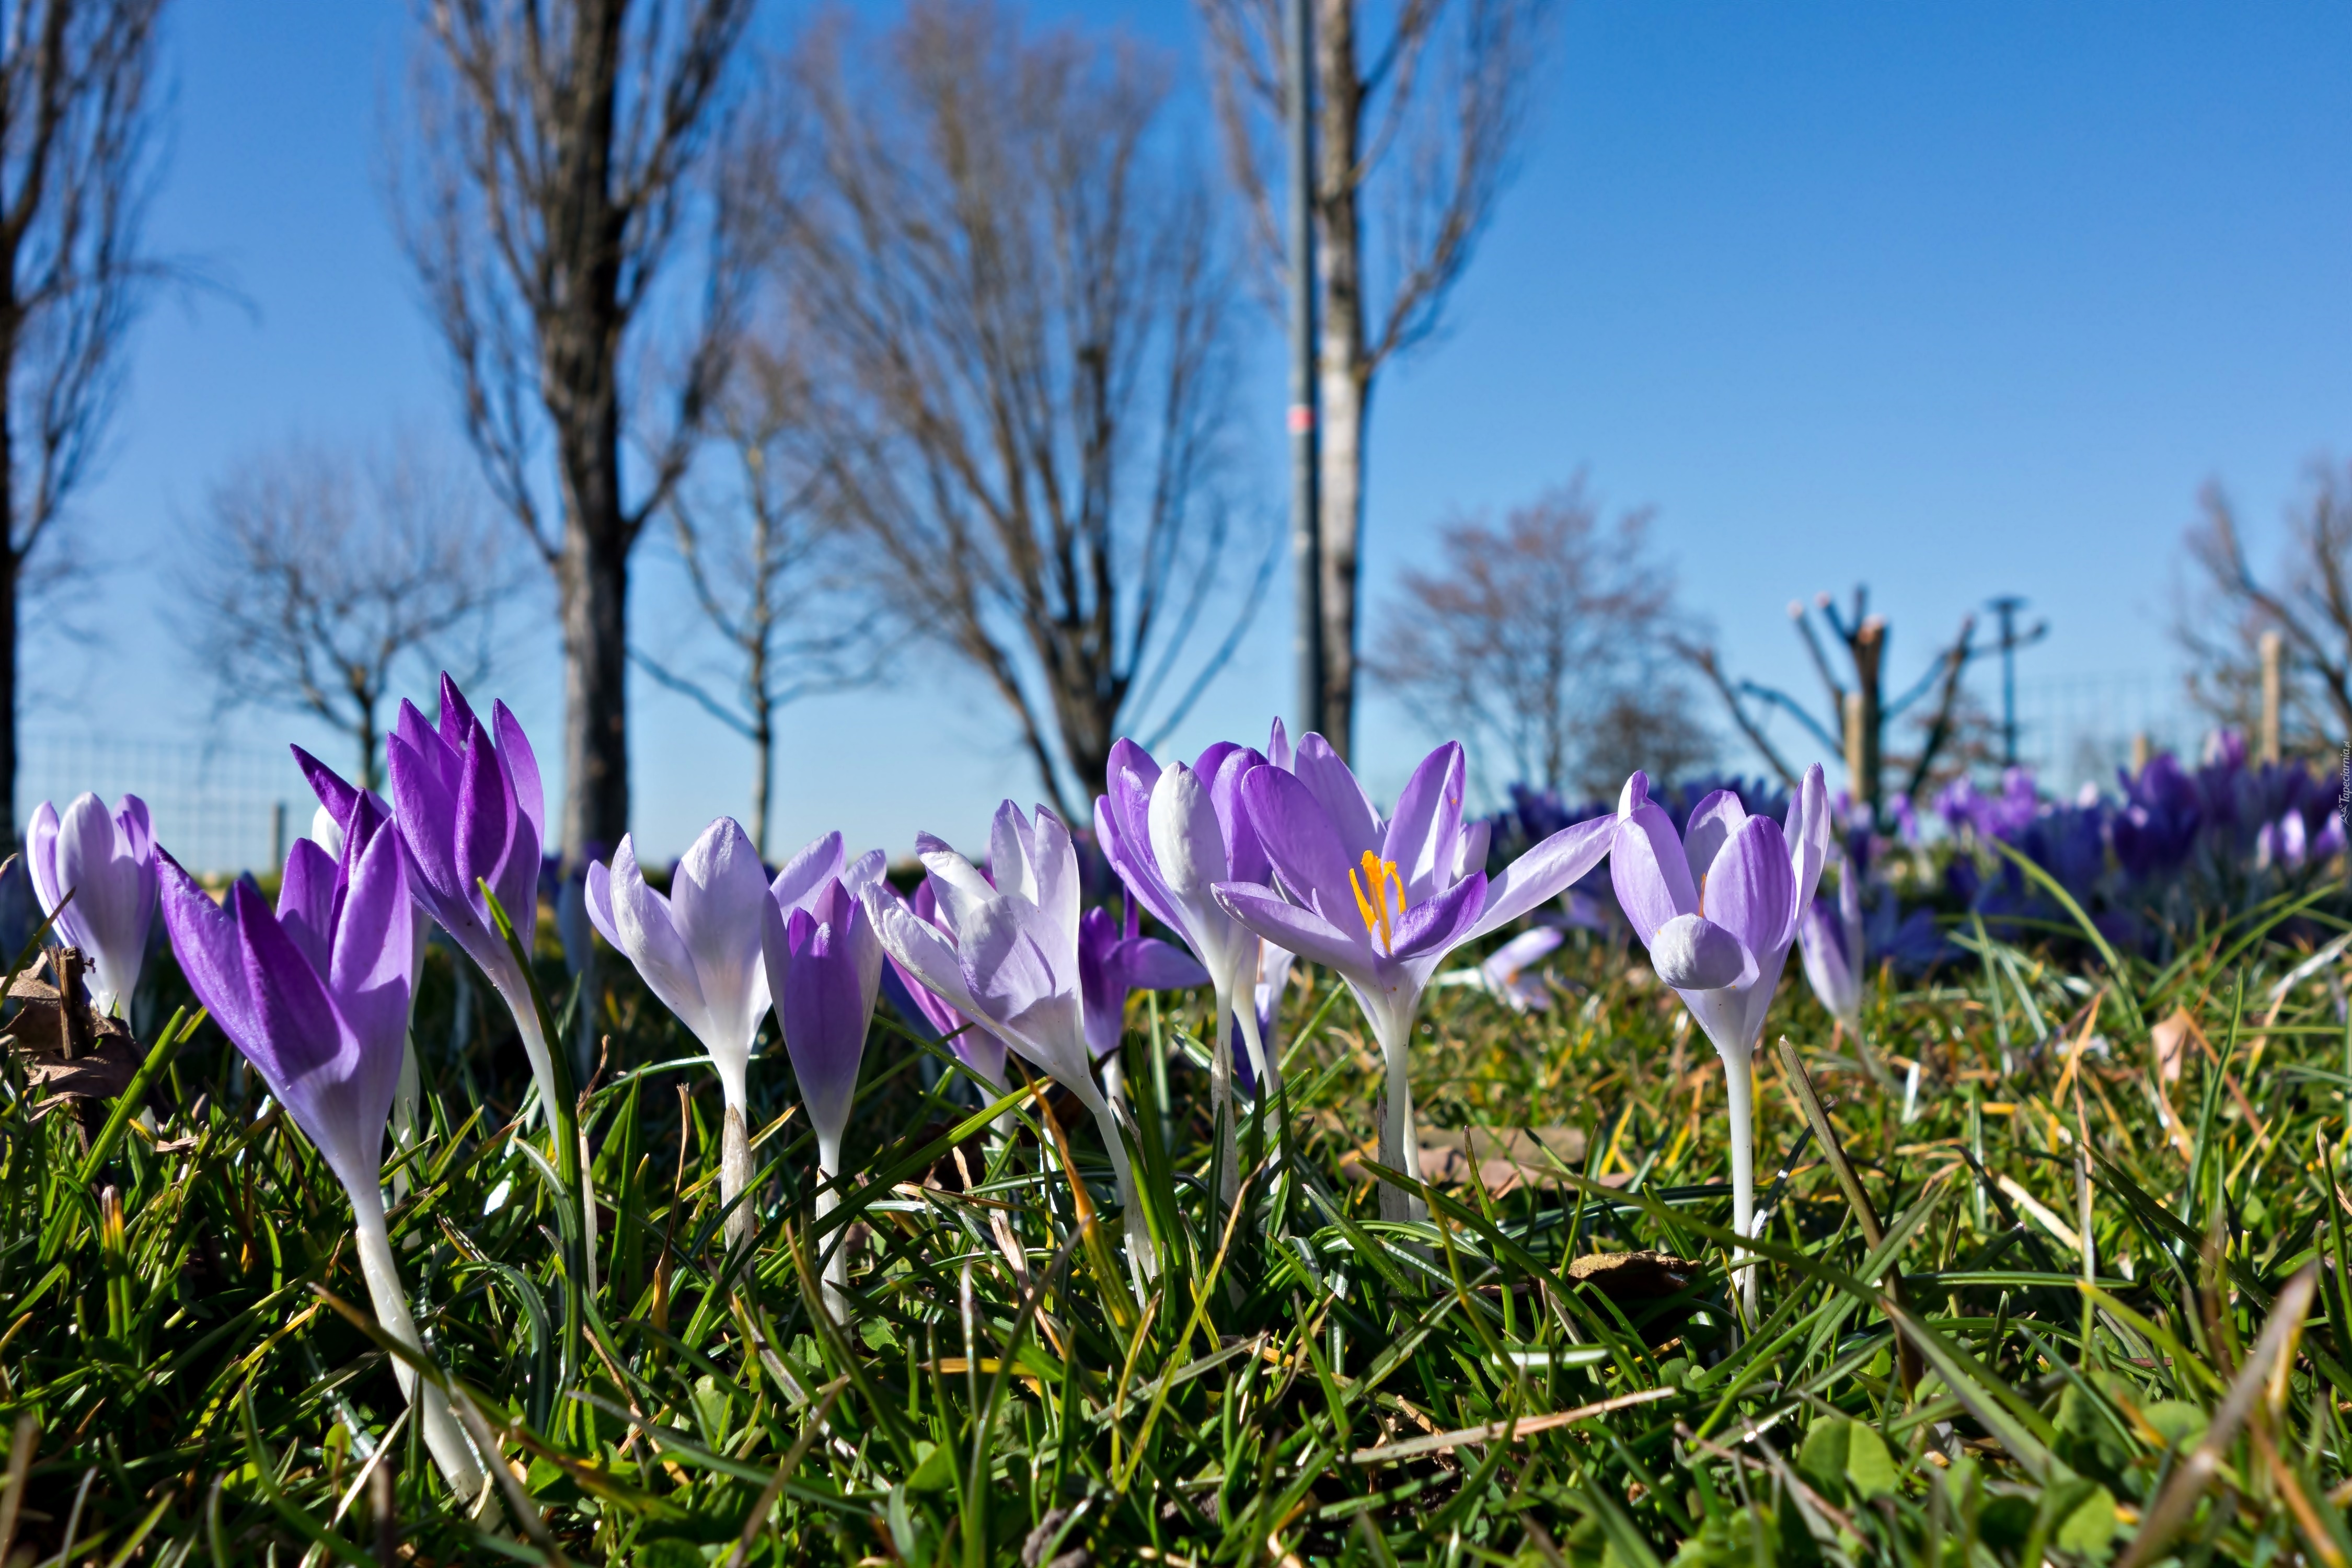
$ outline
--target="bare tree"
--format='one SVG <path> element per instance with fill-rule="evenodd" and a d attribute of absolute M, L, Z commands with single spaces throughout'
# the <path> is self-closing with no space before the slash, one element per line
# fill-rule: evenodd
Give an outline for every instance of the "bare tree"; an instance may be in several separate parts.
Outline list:
<path fill-rule="evenodd" d="M 775 191 L 779 264 L 795 299 L 791 325 L 806 354 L 827 510 L 861 540 L 872 590 L 908 635 L 929 640 L 984 678 L 1011 710 L 1049 794 L 1064 809 L 1102 790 L 1108 749 L 1181 669 L 1187 641 L 1219 588 L 1234 526 L 1216 481 L 1230 389 L 1230 278 L 1222 264 L 1216 209 L 1167 114 L 1168 69 L 1136 45 L 1066 29 L 1026 36 L 1010 14 L 983 2 L 918 0 L 887 37 L 863 41 L 836 23 L 805 39 L 790 79 L 807 117 L 805 176 Z M 1234 647 L 1258 594 L 1250 591 L 1221 647 L 1193 668 L 1162 721 L 1181 716 Z"/>
<path fill-rule="evenodd" d="M 1518 779 L 1553 790 L 1611 791 L 1637 765 L 1671 776 L 1706 756 L 1709 738 L 1685 720 L 1689 701 L 1675 671 L 1671 639 L 1676 619 L 1672 573 L 1650 550 L 1650 511 L 1627 510 L 1608 525 L 1580 479 L 1508 511 L 1498 527 L 1481 517 L 1456 518 L 1439 530 L 1440 570 L 1404 570 L 1368 668 L 1429 727 L 1507 756 Z"/>
<path fill-rule="evenodd" d="M 811 389 L 799 363 L 755 340 L 739 353 L 733 388 L 719 418 L 738 470 L 726 492 L 707 498 L 682 485 L 668 504 L 678 553 L 698 607 L 736 667 L 724 682 L 708 680 L 637 648 L 631 651 L 640 668 L 663 686 L 688 697 L 752 745 L 756 758 L 751 837 L 764 854 L 770 846 L 777 713 L 803 697 L 864 685 L 880 675 L 883 651 L 872 609 L 856 604 L 845 580 L 836 541 L 823 524 L 814 503 L 818 475 L 801 441 Z"/>
<path fill-rule="evenodd" d="M 563 846 L 575 860 L 585 844 L 616 842 L 629 824 L 625 652 L 629 560 L 641 533 L 689 467 L 733 337 L 738 278 L 724 190 L 705 182 L 728 69 L 752 5 L 750 0 L 419 0 L 425 37 L 416 71 L 419 131 L 402 131 L 420 151 L 399 173 L 404 241 L 458 374 L 466 427 L 497 495 L 521 525 L 555 579 L 565 663 Z M 647 342 L 646 322 L 666 298 L 693 324 L 670 353 Z M 699 220 L 712 242 L 695 282 L 663 282 Z M 557 518 L 545 515 L 541 443 L 551 444 Z M 625 494 L 625 467 L 638 473 L 634 499 Z M 624 463 L 633 443 L 643 461 Z"/>
<path fill-rule="evenodd" d="M 1938 649 L 1914 682 L 1891 699 L 1885 694 L 1890 626 L 1885 616 L 1870 612 L 1867 587 L 1856 585 L 1849 609 L 1842 614 L 1831 595 L 1819 595 L 1810 611 L 1801 601 L 1791 601 L 1787 611 L 1823 687 L 1826 721 L 1785 690 L 1727 676 L 1714 647 L 1700 642 L 1686 643 L 1681 652 L 1713 684 L 1740 731 L 1785 783 L 1794 785 L 1797 774 L 1771 744 L 1749 700 L 1789 713 L 1830 754 L 1843 759 L 1853 801 L 1875 823 L 1886 804 L 1885 775 L 1890 767 L 1903 775 L 1901 793 L 1916 802 L 1932 784 L 1985 758 L 1987 721 L 1967 700 L 1962 679 L 1969 663 L 1997 649 L 1976 646 L 1974 615 L 1963 616 L 1954 641 Z M 1915 752 L 1889 752 L 1886 743 L 1887 727 L 1908 714 L 1919 738 Z M 1817 610 L 1844 654 L 1843 671 L 1833 662 L 1811 620 Z M 2044 626 L 2013 647 L 2039 640 Z M 1934 706 L 1913 713 L 1918 704 L 1932 696 Z"/>
<path fill-rule="evenodd" d="M 9 805 L 0 841 L 14 837 L 19 675 L 25 601 L 44 577 L 41 555 L 58 521 L 100 457 L 121 392 L 123 351 L 147 288 L 163 271 L 142 250 L 142 223 L 152 171 L 160 0 L 22 0 L 0 16 L 0 781 Z"/>
<path fill-rule="evenodd" d="M 1431 337 L 1493 214 L 1522 137 L 1552 0 L 1402 0 L 1380 7 L 1362 0 L 1305 0 L 1313 6 L 1312 87 L 1317 173 L 1314 190 L 1319 300 L 1320 489 L 1327 737 L 1344 753 L 1350 749 L 1358 663 L 1359 584 L 1366 439 L 1374 381 L 1386 363 Z M 1279 184 L 1286 58 L 1279 0 L 1198 0 L 1212 41 L 1215 94 L 1234 174 L 1251 209 L 1258 251 L 1278 275 L 1284 252 L 1272 196 Z"/>
<path fill-rule="evenodd" d="M 298 443 L 247 459 L 215 488 L 194 540 L 197 551 L 182 635 L 214 679 L 220 710 L 250 704 L 313 716 L 351 739 L 358 780 L 378 787 L 383 705 L 402 666 L 414 658 L 420 679 L 443 667 L 479 675 L 488 660 L 496 609 L 516 584 L 504 529 L 470 490 L 408 443 L 368 462 L 344 451 Z"/>
<path fill-rule="evenodd" d="M 2277 573 L 2267 581 L 2251 565 L 2234 509 L 2219 484 L 2208 484 L 2200 497 L 2201 517 L 2185 541 L 2190 563 L 2201 582 L 2180 596 L 2174 615 L 2173 637 L 2189 661 L 2189 691 L 2193 703 L 2218 721 L 2255 734 L 2262 703 L 2261 639 L 2265 633 L 2278 633 L 2284 648 L 2281 726 L 2286 751 L 2305 753 L 2328 752 L 2352 736 L 2352 469 L 2315 459 L 2309 467 L 2305 494 L 2287 510 Z"/>

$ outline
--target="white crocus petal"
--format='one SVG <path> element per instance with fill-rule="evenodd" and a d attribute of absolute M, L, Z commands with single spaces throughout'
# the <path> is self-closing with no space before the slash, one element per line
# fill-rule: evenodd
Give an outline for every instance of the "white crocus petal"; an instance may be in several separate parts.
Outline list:
<path fill-rule="evenodd" d="M 838 832 L 831 832 L 809 843 L 781 868 L 769 887 L 769 895 L 777 907 L 785 911 L 810 907 L 827 881 L 841 872 L 843 861 L 842 837 Z"/>
<path fill-rule="evenodd" d="M 997 896 L 997 890 L 965 857 L 929 834 L 918 834 L 917 854 L 929 874 L 940 913 L 951 928 L 959 930 L 982 907 Z"/>
<path fill-rule="evenodd" d="M 1150 796 L 1148 823 L 1153 854 L 1167 888 L 1186 921 L 1185 937 L 1223 991 L 1228 986 L 1234 959 L 1233 921 L 1213 898 L 1211 889 L 1230 878 L 1226 849 L 1211 795 L 1192 769 L 1180 763 L 1163 772 Z"/>
<path fill-rule="evenodd" d="M 1027 839 L 1038 908 L 1066 936 L 1074 965 L 1081 921 L 1083 891 L 1075 848 L 1068 828 L 1056 815 L 1040 805 Z M 1069 971 L 1075 986 L 1075 967 Z"/>
<path fill-rule="evenodd" d="M 676 930 L 668 902 L 646 885 L 635 854 L 632 836 L 625 836 L 613 858 L 609 886 L 613 931 L 609 934 L 655 994 L 708 1048 L 711 1031 L 709 1012 L 691 955 Z M 723 1085 L 740 1100 L 740 1081 Z"/>
<path fill-rule="evenodd" d="M 956 945 L 936 927 L 916 917 L 887 888 L 869 885 L 859 896 L 884 950 L 935 994 L 969 1017 L 981 1018 L 986 1015 L 966 983 Z"/>
<path fill-rule="evenodd" d="M 57 917 L 65 892 L 57 882 L 55 860 L 59 817 L 52 803 L 45 800 L 34 812 L 26 827 L 26 848 L 27 867 L 44 917 Z"/>
<path fill-rule="evenodd" d="M 323 804 L 315 808 L 310 837 L 337 860 L 341 859 L 344 843 L 344 832 Z"/>
<path fill-rule="evenodd" d="M 768 985 L 760 943 L 761 911 L 769 900 L 769 883 L 755 847 L 740 826 L 722 817 L 696 840 L 676 868 L 669 905 L 675 930 L 691 958 L 709 1023 L 702 1041 L 715 1061 L 740 1079 L 746 1069 L 751 1047 L 769 1006 Z"/>
<path fill-rule="evenodd" d="M 112 1012 L 134 987 L 142 963 L 152 895 L 145 896 L 141 868 L 121 839 L 112 816 L 99 796 L 87 793 L 72 803 L 60 819 L 56 853 L 56 880 L 71 893 L 70 913 L 91 959 L 90 988 L 94 1005 L 101 1013 Z"/>

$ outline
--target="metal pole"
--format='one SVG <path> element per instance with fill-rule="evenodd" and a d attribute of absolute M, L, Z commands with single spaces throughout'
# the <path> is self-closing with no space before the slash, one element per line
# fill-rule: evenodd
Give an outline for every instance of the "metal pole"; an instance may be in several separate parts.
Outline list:
<path fill-rule="evenodd" d="M 1288 422 L 1293 468 L 1291 537 L 1296 586 L 1294 644 L 1297 682 L 1297 718 L 1300 731 L 1321 732 L 1325 727 L 1325 663 L 1321 582 L 1316 331 L 1317 288 L 1313 216 L 1312 36 L 1311 0 L 1285 0 L 1286 84 L 1291 205 L 1289 243 L 1291 356 Z"/>
<path fill-rule="evenodd" d="M 2003 768 L 2015 767 L 2017 761 L 2017 731 L 2014 677 L 2014 653 L 2017 647 L 2014 626 L 2014 613 L 2027 602 L 2020 596 L 2011 595 L 1994 599 L 1990 605 L 2000 617 L 2003 702 Z"/>

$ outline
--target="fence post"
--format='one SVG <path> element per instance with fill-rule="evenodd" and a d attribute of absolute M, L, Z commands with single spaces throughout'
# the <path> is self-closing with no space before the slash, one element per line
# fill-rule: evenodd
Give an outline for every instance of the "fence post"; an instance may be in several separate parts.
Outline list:
<path fill-rule="evenodd" d="M 2281 760 L 2282 638 L 2277 631 L 2264 631 L 2259 640 L 2262 693 L 2260 761 L 2273 765 Z"/>
<path fill-rule="evenodd" d="M 271 809 L 271 868 L 283 868 L 287 848 L 288 805 L 286 802 L 281 799 L 273 802 Z"/>

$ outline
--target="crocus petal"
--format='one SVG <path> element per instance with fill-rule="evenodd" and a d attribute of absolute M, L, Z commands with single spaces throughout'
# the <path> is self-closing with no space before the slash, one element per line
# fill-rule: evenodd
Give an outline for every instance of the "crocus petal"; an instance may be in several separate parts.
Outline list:
<path fill-rule="evenodd" d="M 1747 820 L 1747 813 L 1738 795 L 1729 790 L 1717 790 L 1704 797 L 1693 810 L 1685 826 L 1684 839 L 1686 858 L 1694 883 L 1703 885 L 1716 857 L 1734 832 Z"/>
<path fill-rule="evenodd" d="M 252 1001 L 244 969 L 243 948 L 232 912 L 215 902 L 168 854 L 159 852 L 162 910 L 165 927 L 183 973 L 196 998 L 234 1042 L 255 1038 Z"/>
<path fill-rule="evenodd" d="M 804 907 L 826 881 L 841 873 L 844 855 L 842 836 L 834 831 L 810 842 L 781 868 L 770 885 L 770 897 L 783 910 Z"/>
<path fill-rule="evenodd" d="M 782 997 L 778 1011 L 785 1045 L 810 1120 L 823 1145 L 836 1146 L 849 1120 L 875 994 L 864 985 L 845 931 L 818 921 L 808 909 L 794 909 L 788 917 L 770 900 L 761 912 L 762 950 L 772 991 Z"/>
<path fill-rule="evenodd" d="M 1294 752 L 1282 720 L 1277 716 L 1271 722 L 1268 744 L 1265 753 L 1268 764 L 1286 771 L 1292 771 L 1294 764 Z"/>
<path fill-rule="evenodd" d="M 1736 934 L 1702 916 L 1691 914 L 1675 917 L 1659 927 L 1648 946 L 1652 964 L 1664 983 L 1681 991 L 1711 991 L 1735 985 L 1754 969 L 1753 956 Z"/>
<path fill-rule="evenodd" d="M 996 897 L 997 889 L 970 861 L 938 839 L 927 834 L 917 835 L 917 854 L 929 874 L 929 880 L 940 909 L 950 925 L 960 931 L 977 910 Z"/>
<path fill-rule="evenodd" d="M 743 829 L 730 818 L 720 818 L 706 828 L 682 858 L 674 873 L 669 906 L 673 927 L 690 956 L 711 1036 L 704 1041 L 716 1057 L 723 1050 L 738 1059 L 746 1059 L 761 1022 L 769 1010 L 768 976 L 761 957 L 760 932 L 763 908 L 771 903 L 769 885 L 757 850 Z"/>
<path fill-rule="evenodd" d="M 1383 847 L 1378 815 L 1370 799 L 1348 766 L 1321 735 L 1310 733 L 1298 742 L 1292 773 L 1320 805 L 1332 831 L 1337 835 L 1344 861 L 1353 864 L 1367 851 L 1377 852 Z"/>
<path fill-rule="evenodd" d="M 984 1013 L 966 981 L 955 944 L 931 924 L 916 917 L 887 888 L 870 888 L 860 897 L 885 952 L 920 986 L 958 1011 L 976 1019 Z"/>
<path fill-rule="evenodd" d="M 324 973 L 330 966 L 338 863 L 319 844 L 304 838 L 290 845 L 282 873 L 276 919 L 315 970 Z"/>
<path fill-rule="evenodd" d="M 1117 960 L 1130 988 L 1144 990 L 1188 989 L 1210 984 L 1210 973 L 1191 954 L 1170 943 L 1150 938 L 1138 938 L 1122 942 Z"/>
<path fill-rule="evenodd" d="M 1555 927 L 1538 926 L 1518 935 L 1498 948 L 1480 966 L 1492 979 L 1507 979 L 1556 950 L 1564 940 L 1564 932 Z"/>
<path fill-rule="evenodd" d="M 310 839 L 333 858 L 340 859 L 345 842 L 344 831 L 328 806 L 322 804 L 315 808 L 310 834 Z"/>
<path fill-rule="evenodd" d="M 1468 938 L 1487 935 L 1546 903 L 1588 874 L 1609 853 L 1619 828 L 1615 818 L 1598 816 L 1558 831 L 1528 850 L 1488 884 L 1485 906 Z M 1483 852 L 1470 870 L 1483 866 Z"/>
<path fill-rule="evenodd" d="M 299 745 L 289 749 L 324 811 L 339 827 L 347 821 L 361 791 Z"/>
<path fill-rule="evenodd" d="M 146 938 L 152 913 L 153 887 L 150 869 L 134 858 L 119 828 L 116 817 L 95 795 L 84 794 L 70 805 L 59 822 L 55 851 L 57 882 L 72 896 L 64 923 L 92 960 L 91 999 L 101 1012 L 111 1011 L 134 988 L 143 960 Z"/>
<path fill-rule="evenodd" d="M 1230 882 L 1217 885 L 1215 896 L 1235 921 L 1268 942 L 1349 976 L 1370 976 L 1375 970 L 1375 955 L 1363 942 L 1339 930 L 1314 910 L 1287 902 L 1271 889 L 1257 884 Z"/>
<path fill-rule="evenodd" d="M 1801 907 L 1811 900 L 1826 858 L 1832 826 L 1822 770 L 1818 763 L 1808 769 L 1789 807 L 1789 825 L 1794 831 L 1783 830 L 1791 850 L 1796 904 Z"/>
<path fill-rule="evenodd" d="M 1030 867 L 1028 880 L 1036 888 L 1033 901 L 1061 933 L 1064 944 L 1074 942 L 1077 933 L 1083 893 L 1075 848 L 1068 828 L 1056 815 L 1041 805 L 1035 811 L 1034 827 L 1024 824 L 1021 838 Z"/>
<path fill-rule="evenodd" d="M 1819 1001 L 1833 1016 L 1850 1019 L 1857 1011 L 1861 990 L 1840 921 L 1827 901 L 1817 899 L 1806 910 L 1799 928 L 1799 943 L 1805 974 Z"/>
<path fill-rule="evenodd" d="M 519 721 L 502 700 L 494 700 L 492 728 L 499 754 L 507 768 L 521 815 L 530 824 L 535 840 L 541 844 L 546 843 L 543 787 L 535 755 Z"/>
<path fill-rule="evenodd" d="M 64 898 L 64 889 L 58 886 L 55 873 L 55 855 L 59 818 L 53 805 L 46 800 L 36 808 L 26 827 L 26 851 L 27 869 L 44 916 L 55 917 Z"/>
<path fill-rule="evenodd" d="M 666 1006 L 709 1049 L 713 1034 L 692 955 L 677 931 L 670 905 L 646 884 L 634 851 L 633 836 L 625 835 L 614 856 L 607 887 L 619 948 Z"/>
<path fill-rule="evenodd" d="M 1475 927 L 1488 890 L 1484 871 L 1478 871 L 1437 896 L 1410 908 L 1395 922 L 1389 953 L 1392 958 L 1441 957 L 1468 938 Z"/>
<path fill-rule="evenodd" d="M 327 979 L 339 1014 L 363 1047 L 357 1068 L 355 1089 L 362 1107 L 381 1099 L 387 1113 L 394 1094 L 409 1019 L 415 929 L 405 879 L 401 841 L 396 833 L 377 832 L 349 869 L 333 931 L 331 956 L 317 967 Z"/>
<path fill-rule="evenodd" d="M 1409 903 L 1419 904 L 1435 896 L 1441 886 L 1452 880 L 1457 855 L 1467 766 L 1459 742 L 1447 742 L 1427 754 L 1411 774 L 1386 825 L 1381 857 L 1394 863 L 1402 876 Z"/>
<path fill-rule="evenodd" d="M 1318 908 L 1331 924 L 1355 912 L 1349 876 L 1352 867 L 1346 842 L 1318 797 L 1298 776 L 1269 766 L 1252 770 L 1243 784 L 1243 796 L 1258 836 L 1283 886 L 1297 902 Z"/>
<path fill-rule="evenodd" d="M 1491 819 L 1478 818 L 1465 826 L 1461 834 L 1456 860 L 1452 875 L 1456 879 L 1474 870 L 1486 868 L 1489 857 L 1493 823 Z"/>
<path fill-rule="evenodd" d="M 1798 905 L 1790 854 L 1780 825 L 1769 817 L 1747 818 L 1727 839 L 1710 866 L 1705 907 L 1708 920 L 1732 931 L 1758 957 L 1777 952 L 1783 954 L 1793 939 Z"/>
<path fill-rule="evenodd" d="M 612 907 L 610 868 L 604 862 L 592 861 L 584 868 L 583 881 L 583 902 L 587 915 L 594 930 L 615 950 L 621 950 L 622 944 Z"/>
<path fill-rule="evenodd" d="M 1207 752 L 1194 771 L 1208 784 L 1224 844 L 1230 879 L 1265 882 L 1271 879 L 1271 866 L 1241 795 L 1242 782 L 1253 768 L 1266 765 L 1266 757 L 1252 749 L 1235 746 L 1223 752 L 1213 772 L 1206 766 Z"/>
<path fill-rule="evenodd" d="M 1644 799 L 1632 812 L 1618 816 L 1609 850 L 1612 881 L 1618 901 L 1639 939 L 1646 947 L 1658 929 L 1675 917 L 1696 912 L 1698 903 L 1684 848 L 1664 810 Z"/>

